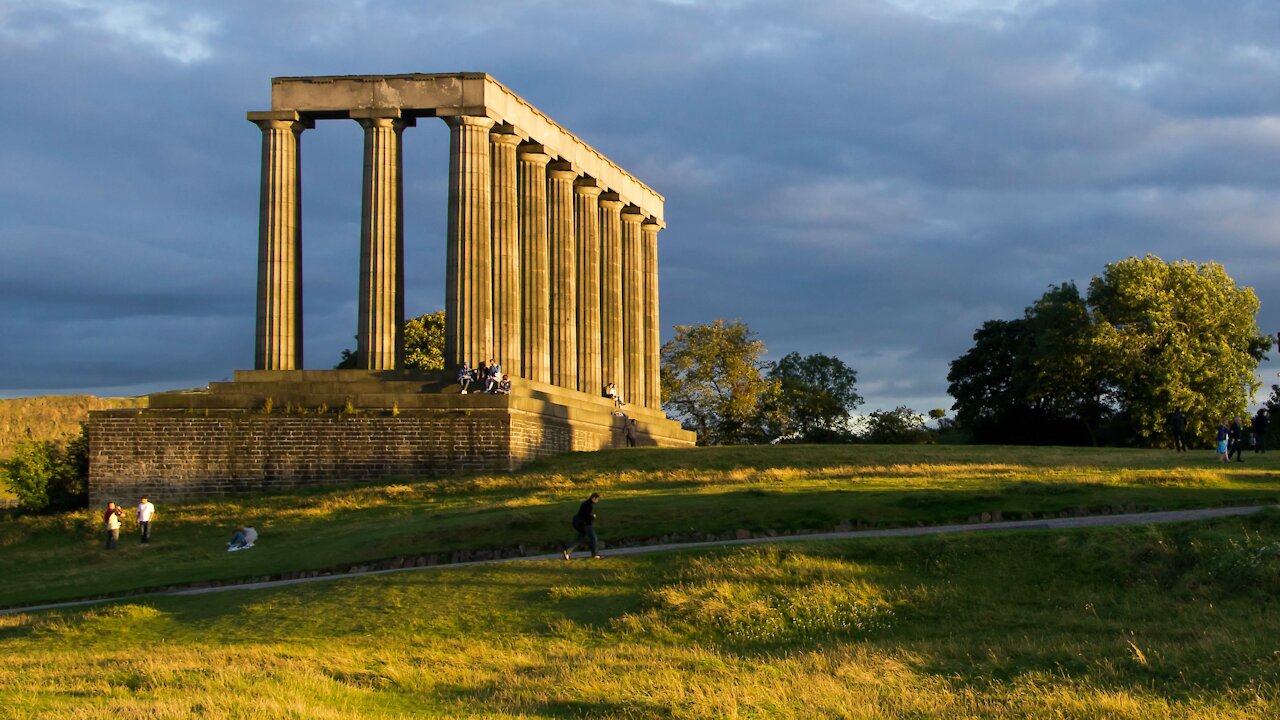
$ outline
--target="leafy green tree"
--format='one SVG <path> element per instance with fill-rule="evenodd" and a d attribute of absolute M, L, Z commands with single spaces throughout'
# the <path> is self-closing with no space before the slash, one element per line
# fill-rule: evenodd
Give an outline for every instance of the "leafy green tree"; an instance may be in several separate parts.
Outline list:
<path fill-rule="evenodd" d="M 1239 414 L 1258 385 L 1253 373 L 1271 341 L 1258 331 L 1254 319 L 1259 305 L 1251 288 L 1238 288 L 1219 264 L 1167 263 L 1150 255 L 1111 264 L 1090 285 L 1086 300 L 1071 283 L 1051 287 L 1019 320 L 986 322 L 974 335 L 975 347 L 953 362 L 948 377 L 958 422 L 982 442 L 1078 443 L 1086 438 L 1096 444 L 1104 434 L 1115 442 L 1155 445 L 1168 443 L 1168 419 L 1178 407 L 1186 412 L 1188 437 L 1204 437 L 1223 415 Z"/>
<path fill-rule="evenodd" d="M 403 328 L 404 358 L 404 367 L 409 369 L 444 370 L 444 311 L 437 311 L 406 320 Z M 344 348 L 339 362 L 334 369 L 355 369 L 357 365 L 357 355 L 355 351 Z"/>
<path fill-rule="evenodd" d="M 900 406 L 892 410 L 879 410 L 871 412 L 865 419 L 866 437 L 867 442 L 881 444 L 925 444 L 933 441 L 933 436 L 925 426 L 925 417 L 907 406 Z"/>
<path fill-rule="evenodd" d="M 661 348 L 661 385 L 664 408 L 694 432 L 700 445 L 749 443 L 764 439 L 764 425 L 776 422 L 776 418 L 762 417 L 761 408 L 775 407 L 780 383 L 764 375 L 765 363 L 761 360 L 766 348 L 744 322 L 717 320 L 710 324 L 675 326 L 676 336 Z"/>
<path fill-rule="evenodd" d="M 18 498 L 24 509 L 33 512 L 78 508 L 87 506 L 88 448 L 87 437 L 83 428 L 78 436 L 64 441 L 44 441 L 26 440 L 15 445 L 12 456 L 0 463 L 0 477 Z"/>
<path fill-rule="evenodd" d="M 1123 409 L 1124 434 L 1145 445 L 1167 437 L 1167 418 L 1179 407 L 1186 411 L 1188 437 L 1205 437 L 1223 416 L 1244 414 L 1249 399 L 1261 385 L 1254 376 L 1258 364 L 1271 346 L 1271 337 L 1260 332 L 1255 322 L 1260 303 L 1252 288 L 1238 286 L 1219 263 L 1167 262 L 1151 255 L 1110 264 L 1090 285 L 1088 299 L 1094 315 L 1094 352 L 1107 368 L 1110 390 L 1117 405 Z"/>
<path fill-rule="evenodd" d="M 770 366 L 768 377 L 777 383 L 776 406 L 770 416 L 781 421 L 777 426 L 770 428 L 769 433 L 775 437 L 797 432 L 807 442 L 828 442 L 850 436 L 849 414 L 864 401 L 856 391 L 857 373 L 837 358 L 818 353 L 805 356 L 792 352 Z"/>

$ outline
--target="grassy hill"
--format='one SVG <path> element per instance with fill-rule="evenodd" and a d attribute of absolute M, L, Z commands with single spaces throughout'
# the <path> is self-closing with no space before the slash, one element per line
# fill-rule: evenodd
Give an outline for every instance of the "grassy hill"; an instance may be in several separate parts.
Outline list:
<path fill-rule="evenodd" d="M 0 616 L 0 692 L 19 717 L 493 717 L 497 718 L 916 717 L 1256 718 L 1280 715 L 1280 512 L 1192 525 L 741 547 L 584 561 L 446 568 L 277 589 L 121 602 L 95 608 Z M 1131 507 L 1149 509 L 1280 500 L 1276 460 L 1251 456 L 1246 463 L 1222 466 L 1208 452 L 1182 455 L 1149 451 L 1008 448 L 792 447 L 617 451 L 564 456 L 511 475 L 481 475 L 158 508 L 154 544 L 143 548 L 127 535 L 114 553 L 101 550 L 98 524 L 90 513 L 0 522 L 0 605 L 355 563 L 391 556 L 554 545 L 568 537 L 567 519 L 586 492 L 599 490 L 600 535 L 613 544 L 750 532 L 824 529 L 837 524 L 931 524 L 999 512 L 1004 518 Z M 260 546 L 244 554 L 221 550 L 231 528 L 244 522 L 262 530 Z"/>
<path fill-rule="evenodd" d="M 0 459 L 8 458 L 15 445 L 25 439 L 46 440 L 60 440 L 79 433 L 81 423 L 88 419 L 88 413 L 93 410 L 136 407 L 146 407 L 147 397 L 119 398 L 103 398 L 87 395 L 67 395 L 6 399 L 0 399 Z M 0 503 L 12 499 L 12 495 L 0 479 Z"/>

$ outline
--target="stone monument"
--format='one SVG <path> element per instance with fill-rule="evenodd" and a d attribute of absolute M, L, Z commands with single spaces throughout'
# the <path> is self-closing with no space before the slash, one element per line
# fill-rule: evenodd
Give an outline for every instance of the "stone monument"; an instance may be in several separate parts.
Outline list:
<path fill-rule="evenodd" d="M 662 414 L 660 398 L 657 239 L 663 224 L 663 197 L 484 73 L 273 78 L 271 110 L 247 113 L 263 134 L 254 370 L 236 371 L 233 382 L 211 383 L 206 390 L 152 394 L 147 410 L 95 411 L 89 421 L 91 502 L 143 494 L 167 502 L 213 495 L 472 470 L 511 470 L 534 458 L 562 452 L 622 446 L 626 419 L 636 419 L 643 445 L 692 446 L 695 436 Z M 365 130 L 357 330 L 357 370 L 303 369 L 301 178 L 300 138 L 318 120 L 353 119 Z M 444 120 L 450 129 L 445 298 L 447 371 L 436 373 L 403 369 L 404 231 L 401 136 L 405 129 L 430 116 Z M 452 368 L 495 358 L 514 381 L 510 395 L 459 394 Z M 610 381 L 620 389 L 626 405 L 619 411 L 601 392 Z"/>

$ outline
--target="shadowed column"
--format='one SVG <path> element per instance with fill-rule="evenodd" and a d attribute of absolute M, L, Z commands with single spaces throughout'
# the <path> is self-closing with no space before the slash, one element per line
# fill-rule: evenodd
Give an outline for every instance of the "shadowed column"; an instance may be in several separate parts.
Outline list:
<path fill-rule="evenodd" d="M 616 193 L 606 192 L 600 196 L 601 274 L 601 344 L 603 383 L 614 383 L 619 393 L 624 393 L 623 348 L 622 243 L 620 214 L 623 204 Z M 623 400 L 631 400 L 623 394 Z"/>
<path fill-rule="evenodd" d="M 357 345 L 357 368 L 373 370 L 395 369 L 403 364 L 404 279 L 403 256 L 403 206 L 401 134 L 405 126 L 413 122 L 399 117 L 399 110 L 352 110 L 350 114 L 365 129 Z"/>
<path fill-rule="evenodd" d="M 491 219 L 491 165 L 489 132 L 495 122 L 490 118 L 474 116 L 455 116 L 444 118 L 451 130 L 446 263 L 446 343 L 445 360 L 453 368 L 467 361 L 473 366 L 492 357 L 493 314 Z"/>
<path fill-rule="evenodd" d="M 574 184 L 577 264 L 577 298 L 578 390 L 598 395 L 602 392 L 601 339 L 600 268 L 599 199 L 602 190 L 592 178 L 582 178 Z"/>
<path fill-rule="evenodd" d="M 295 111 L 248 112 L 247 118 L 258 126 L 263 133 L 260 199 L 260 216 L 255 350 L 255 369 L 284 370 L 301 369 L 303 365 L 300 158 L 299 136 L 303 130 L 312 126 L 310 121 L 302 120 Z"/>
<path fill-rule="evenodd" d="M 623 316 L 624 400 L 630 403 L 643 404 L 645 396 L 644 355 L 644 290 L 641 224 L 643 217 L 637 208 L 630 206 L 621 213 L 623 257 Z"/>
<path fill-rule="evenodd" d="M 517 180 L 517 146 L 521 140 L 508 124 L 494 128 L 490 135 L 492 164 L 493 309 L 493 356 L 511 375 L 521 375 L 521 331 L 522 323 L 519 231 L 520 225 Z"/>
<path fill-rule="evenodd" d="M 576 277 L 573 183 L 578 174 L 568 162 L 554 162 L 548 168 L 548 204 L 550 295 L 550 352 L 551 384 L 572 389 L 577 389 Z"/>
<path fill-rule="evenodd" d="M 522 287 L 522 357 L 518 372 L 521 377 L 550 384 L 549 335 L 550 301 L 548 271 L 547 166 L 550 159 L 540 144 L 520 145 L 518 156 L 519 211 Z"/>
<path fill-rule="evenodd" d="M 660 339 L 657 256 L 657 235 L 662 226 L 659 221 L 649 217 L 641 224 L 644 285 L 644 362 L 645 392 L 644 403 L 647 408 L 659 409 L 661 405 L 660 378 Z"/>

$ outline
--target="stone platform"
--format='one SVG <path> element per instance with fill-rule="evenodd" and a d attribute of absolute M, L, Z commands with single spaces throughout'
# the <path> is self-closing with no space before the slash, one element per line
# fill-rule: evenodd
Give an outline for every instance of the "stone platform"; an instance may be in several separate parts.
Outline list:
<path fill-rule="evenodd" d="M 413 478 L 462 471 L 511 471 L 534 459 L 560 453 L 625 446 L 624 424 L 635 418 L 639 446 L 692 447 L 695 436 L 657 410 L 627 404 L 619 417 L 609 399 L 546 384 L 514 378 L 511 395 L 463 394 L 441 373 L 410 371 L 329 370 L 237 371 L 233 382 L 210 383 L 208 389 L 151 395 L 148 409 L 98 411 L 90 414 L 90 503 L 96 506 L 110 500 L 132 503 L 141 495 L 166 503 L 223 495 L 273 491 L 319 484 L 345 484 Z"/>

